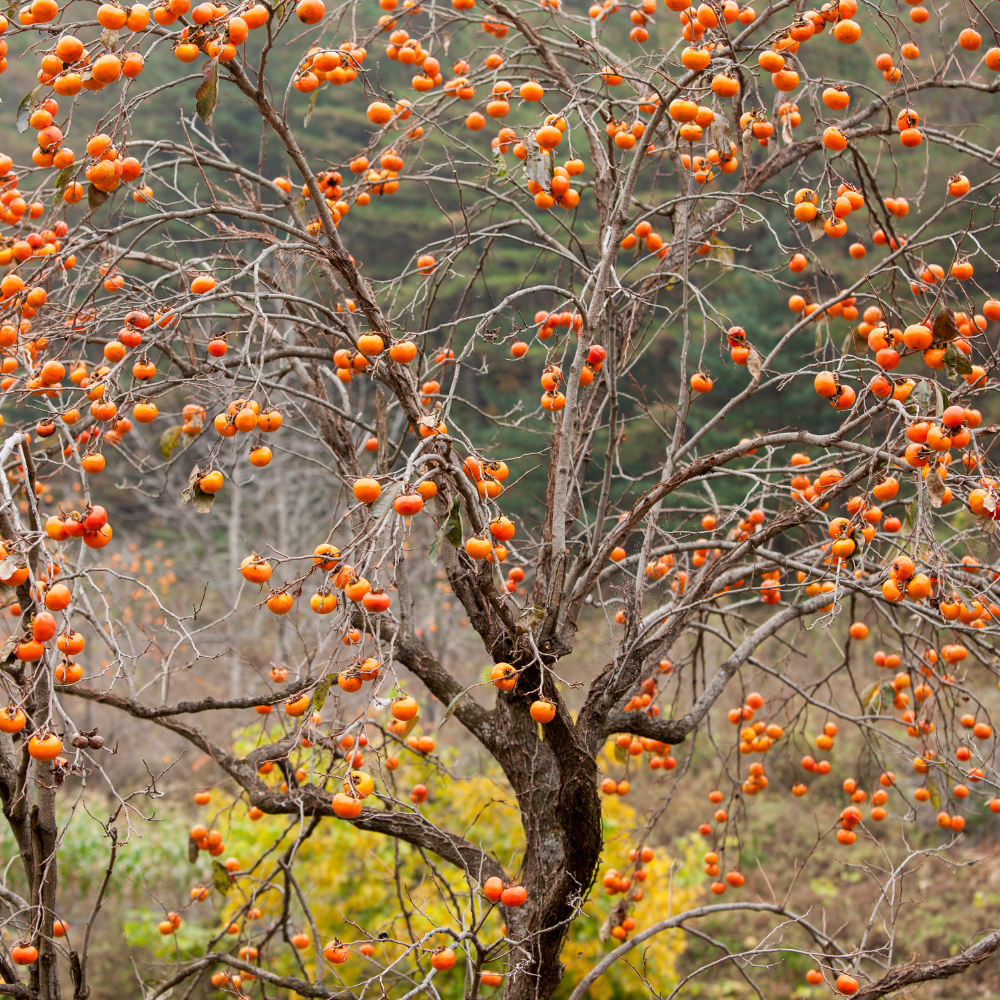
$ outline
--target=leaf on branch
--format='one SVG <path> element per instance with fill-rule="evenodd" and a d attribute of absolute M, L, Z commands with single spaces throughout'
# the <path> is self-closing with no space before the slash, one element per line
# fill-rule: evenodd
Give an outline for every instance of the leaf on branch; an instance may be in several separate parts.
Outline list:
<path fill-rule="evenodd" d="M 202 470 L 196 466 L 192 471 L 189 477 L 189 485 L 181 494 L 183 504 L 190 502 L 199 513 L 206 513 L 210 511 L 216 497 L 216 493 L 207 493 L 201 489 L 199 481 L 206 470 Z"/>
<path fill-rule="evenodd" d="M 443 726 L 453 715 L 462 699 L 471 691 L 478 686 L 478 683 L 469 686 L 458 693 L 449 703 L 437 728 L 440 730 Z"/>
<path fill-rule="evenodd" d="M 110 52 L 112 52 L 118 48 L 120 37 L 120 32 L 115 29 L 106 28 L 101 32 L 100 41 L 102 46 Z"/>
<path fill-rule="evenodd" d="M 314 692 L 313 699 L 316 711 L 320 711 L 322 708 L 328 695 L 333 679 L 333 674 L 327 676 L 319 682 Z"/>
<path fill-rule="evenodd" d="M 535 604 L 524 609 L 519 615 L 515 621 L 515 630 L 518 635 L 522 635 L 528 633 L 541 624 L 544 620 L 548 609 L 543 605 L 539 604 Z"/>
<path fill-rule="evenodd" d="M 753 136 L 751 128 L 746 128 L 742 134 L 741 145 L 744 158 L 749 161 L 752 155 L 753 147 Z"/>
<path fill-rule="evenodd" d="M 553 158 L 549 156 L 542 156 L 539 150 L 537 155 L 530 155 L 525 164 L 526 173 L 529 180 L 533 180 L 541 187 L 547 190 L 550 188 L 553 175 Z"/>
<path fill-rule="evenodd" d="M 817 241 L 825 235 L 825 231 L 824 220 L 818 215 L 807 224 L 813 242 Z"/>
<path fill-rule="evenodd" d="M 613 756 L 618 763 L 624 763 L 627 761 L 628 755 L 623 747 L 619 747 L 616 741 L 613 745 Z"/>
<path fill-rule="evenodd" d="M 989 536 L 996 534 L 998 529 L 998 523 L 990 516 L 982 516 L 977 518 L 981 529 L 983 533 Z"/>
<path fill-rule="evenodd" d="M 0 646 L 0 663 L 7 662 L 13 655 L 20 640 L 19 636 L 15 634 L 8 637 L 2 646 Z"/>
<path fill-rule="evenodd" d="M 938 509 L 942 506 L 945 494 L 945 486 L 943 481 L 936 471 L 932 470 L 928 475 L 925 481 L 930 499 L 931 506 Z"/>
<path fill-rule="evenodd" d="M 223 864 L 217 861 L 213 861 L 213 880 L 215 888 L 224 895 L 228 895 L 232 885 L 231 879 L 228 871 Z"/>
<path fill-rule="evenodd" d="M 370 509 L 370 514 L 375 521 L 380 521 L 387 513 L 390 509 L 401 488 L 401 483 L 392 483 L 381 493 L 379 497 Z"/>
<path fill-rule="evenodd" d="M 397 728 L 393 730 L 395 736 L 402 741 L 417 725 L 419 721 L 419 715 L 418 715 L 407 721 L 400 729 L 397 724 Z"/>
<path fill-rule="evenodd" d="M 165 459 L 169 460 L 173 451 L 181 442 L 183 435 L 183 431 L 182 426 L 176 425 L 165 429 L 161 434 L 159 444 L 161 453 Z"/>
<path fill-rule="evenodd" d="M 497 146 L 494 150 L 494 164 L 497 179 L 504 179 L 508 172 L 506 159 Z"/>
<path fill-rule="evenodd" d="M 873 700 L 878 693 L 880 686 L 880 681 L 875 681 L 864 688 L 861 693 L 861 700 L 864 707 L 870 710 Z"/>
<path fill-rule="evenodd" d="M 713 120 L 710 127 L 710 132 L 712 143 L 719 149 L 728 148 L 728 128 L 723 123 L 721 116 L 716 116 Z"/>
<path fill-rule="evenodd" d="M 933 384 L 933 390 L 935 394 L 935 416 L 939 419 L 942 415 L 946 405 L 939 384 L 935 381 Z"/>
<path fill-rule="evenodd" d="M 74 173 L 75 165 L 71 165 L 62 169 L 57 176 L 55 183 L 55 190 L 53 200 L 53 205 L 58 205 Z"/>
<path fill-rule="evenodd" d="M 196 864 L 199 858 L 200 851 L 198 846 L 198 842 L 189 838 L 188 843 L 188 859 L 190 864 Z"/>
<path fill-rule="evenodd" d="M 19 133 L 24 133 L 28 128 L 31 115 L 32 104 L 42 88 L 42 85 L 40 85 L 24 96 L 19 104 L 16 114 L 16 128 Z"/>
<path fill-rule="evenodd" d="M 91 212 L 95 211 L 100 208 L 109 197 L 109 193 L 101 191 L 92 183 L 88 184 L 87 193 L 88 207 Z"/>
<path fill-rule="evenodd" d="M 945 365 L 949 370 L 949 374 L 953 380 L 957 380 L 959 376 L 964 375 L 972 374 L 972 367 L 971 363 L 965 354 L 956 348 L 953 344 L 949 343 L 946 348 L 943 360 Z"/>
<path fill-rule="evenodd" d="M 727 273 L 733 269 L 735 262 L 735 252 L 732 247 L 716 237 L 713 237 L 708 255 L 709 259 L 713 260 L 720 263 L 722 272 Z"/>
<path fill-rule="evenodd" d="M 462 545 L 463 537 L 461 519 L 461 499 L 456 495 L 452 500 L 447 516 L 439 528 L 431 544 L 428 555 L 432 565 L 437 565 L 442 542 L 446 539 L 457 549 Z"/>
<path fill-rule="evenodd" d="M 746 363 L 753 380 L 755 382 L 759 380 L 763 371 L 763 359 L 754 347 L 750 345 L 750 348 Z"/>
<path fill-rule="evenodd" d="M 960 332 L 955 321 L 954 315 L 951 310 L 945 307 L 938 314 L 934 320 L 932 332 L 935 341 L 943 343 L 947 343 L 957 338 Z"/>
<path fill-rule="evenodd" d="M 306 112 L 303 121 L 303 128 L 308 127 L 315 107 L 317 97 L 319 92 L 318 90 L 314 90 L 309 99 Z"/>
<path fill-rule="evenodd" d="M 209 124 L 218 98 L 218 59 L 212 59 L 203 69 L 203 82 L 199 87 L 196 93 L 196 111 L 199 117 L 205 124 Z"/>

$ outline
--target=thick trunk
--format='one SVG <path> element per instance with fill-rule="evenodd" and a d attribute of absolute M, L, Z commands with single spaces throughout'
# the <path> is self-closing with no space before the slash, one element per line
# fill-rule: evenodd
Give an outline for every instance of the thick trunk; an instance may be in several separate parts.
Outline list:
<path fill-rule="evenodd" d="M 549 679 L 541 684 L 537 664 L 522 672 L 517 691 L 498 699 L 499 728 L 504 738 L 500 742 L 500 762 L 517 795 L 525 838 L 525 852 L 520 876 L 529 898 L 524 907 L 505 911 L 509 938 L 521 944 L 512 951 L 505 987 L 505 1000 L 548 1000 L 564 977 L 560 955 L 569 927 L 594 881 L 603 843 L 596 760 L 579 741 L 572 720 Z M 556 719 L 546 725 L 540 739 L 538 725 L 530 716 L 528 709 L 540 690 L 558 706 Z"/>

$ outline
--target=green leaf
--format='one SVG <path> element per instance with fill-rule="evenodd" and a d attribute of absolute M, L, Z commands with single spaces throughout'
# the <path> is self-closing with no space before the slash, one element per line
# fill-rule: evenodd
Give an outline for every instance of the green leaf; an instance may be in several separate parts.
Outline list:
<path fill-rule="evenodd" d="M 930 799 L 934 809 L 939 811 L 941 807 L 941 799 L 933 779 L 928 779 L 927 786 L 930 793 Z"/>
<path fill-rule="evenodd" d="M 199 117 L 205 124 L 209 124 L 218 98 L 218 59 L 211 59 L 203 69 L 203 82 L 199 87 L 196 93 L 196 111 Z"/>
<path fill-rule="evenodd" d="M 231 879 L 228 871 L 223 864 L 217 861 L 213 861 L 213 880 L 215 888 L 224 895 L 228 895 L 232 885 Z"/>
<path fill-rule="evenodd" d="M 316 711 L 320 711 L 322 708 L 328 695 L 333 679 L 333 675 L 329 675 L 320 681 L 316 688 L 313 696 L 313 700 Z"/>
<path fill-rule="evenodd" d="M 72 178 L 76 166 L 71 164 L 61 170 L 56 179 L 55 184 L 55 192 L 53 200 L 53 205 L 58 205 L 66 189 Z"/>
<path fill-rule="evenodd" d="M 18 107 L 16 114 L 16 128 L 19 133 L 24 133 L 28 128 L 32 110 L 32 104 L 42 88 L 41 84 L 23 97 Z"/>
<path fill-rule="evenodd" d="M 628 755 L 623 747 L 620 747 L 616 741 L 613 745 L 613 756 L 618 763 L 624 763 L 628 760 Z"/>
<path fill-rule="evenodd" d="M 161 453 L 165 459 L 169 460 L 173 451 L 181 442 L 183 434 L 182 426 L 176 425 L 165 429 L 161 434 L 159 444 Z"/>
<path fill-rule="evenodd" d="M 109 197 L 109 193 L 101 191 L 92 183 L 88 185 L 87 192 L 88 207 L 91 212 L 95 211 L 100 208 Z"/>
<path fill-rule="evenodd" d="M 452 500 L 447 516 L 439 528 L 431 544 L 428 555 L 432 565 L 437 565 L 442 542 L 445 538 L 457 549 L 462 545 L 463 537 L 461 519 L 461 502 L 459 497 L 455 496 Z"/>
<path fill-rule="evenodd" d="M 317 88 L 310 96 L 307 107 L 307 110 L 303 120 L 303 128 L 308 127 L 313 113 L 319 91 Z"/>

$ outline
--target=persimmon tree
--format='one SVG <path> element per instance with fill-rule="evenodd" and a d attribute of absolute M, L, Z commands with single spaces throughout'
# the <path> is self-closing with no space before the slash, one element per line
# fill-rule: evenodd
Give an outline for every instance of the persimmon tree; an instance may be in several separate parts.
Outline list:
<path fill-rule="evenodd" d="M 88 705 L 183 738 L 210 758 L 245 821 L 287 815 L 292 843 L 216 866 L 218 886 L 246 893 L 234 945 L 222 930 L 147 993 L 154 998 L 203 981 L 242 996 L 256 984 L 314 998 L 381 989 L 389 996 L 434 995 L 456 976 L 471 997 L 500 984 L 506 997 L 547 999 L 561 986 L 566 932 L 594 893 L 610 896 L 607 957 L 576 983 L 573 998 L 650 936 L 720 914 L 771 913 L 774 935 L 745 953 L 721 952 L 759 991 L 782 950 L 814 956 L 809 982 L 867 998 L 963 972 L 1000 948 L 1000 931 L 939 962 L 911 964 L 870 928 L 893 925 L 906 877 L 928 857 L 958 857 L 967 816 L 1000 811 L 989 703 L 997 671 L 991 410 L 999 302 L 989 296 L 998 167 L 987 124 L 1000 83 L 1000 37 L 983 10 L 831 4 L 629 4 L 629 33 L 617 0 L 582 11 L 556 0 L 348 3 L 96 5 L 35 0 L 2 28 L 8 72 L 41 62 L 36 83 L 7 121 L 38 144 L 28 159 L 13 131 L 0 170 L 4 424 L 1 578 L 14 625 L 4 649 L 0 796 L 20 852 L 19 890 L 0 889 L 11 946 L 0 961 L 1 993 L 44 1000 L 91 993 L 87 956 L 108 881 L 98 889 L 86 928 L 67 928 L 59 895 L 60 841 L 84 802 L 110 798 L 108 875 L 161 778 L 121 791 L 107 778 L 106 753 L 123 746 L 83 723 Z M 367 937 L 326 943 L 294 874 L 296 850 L 319 824 L 343 822 L 396 839 L 462 876 L 446 926 L 394 940 L 391 961 Z M 227 491 L 264 484 L 280 464 L 283 490 L 323 488 L 323 519 L 280 541 L 265 518 L 235 580 L 261 591 L 252 609 L 199 566 L 168 596 L 124 567 L 107 513 L 126 501 L 184 512 L 194 530 L 223 530 Z M 845 860 L 866 843 L 878 846 L 870 915 L 836 933 L 788 902 L 745 899 L 738 844 L 760 797 L 807 795 Z M 396 781 L 400 757 L 437 758 L 435 736 L 414 731 L 431 696 L 500 767 L 520 809 L 524 851 L 513 861 L 422 814 L 431 788 Z M 679 913 L 641 914 L 641 889 L 658 819 L 693 778 L 694 743 L 703 732 L 719 777 L 700 827 L 713 903 Z M 437 565 L 479 642 L 478 665 L 450 670 L 432 649 L 415 610 Z M 648 818 L 629 857 L 603 869 L 602 795 L 624 795 L 643 760 L 651 770 Z M 211 678 L 249 617 L 275 660 L 269 681 L 183 698 L 190 676 Z M 587 620 L 604 633 L 611 652 L 579 691 L 561 678 Z M 294 975 L 274 964 L 285 938 L 254 919 L 259 894 L 280 882 L 286 943 L 313 953 Z M 368 121 L 360 142 L 308 132 L 311 115 L 331 101 Z M 473 387 L 513 370 L 522 386 L 509 410 L 479 406 Z M 788 297 L 789 317 L 746 329 L 739 304 Z M 237 751 L 226 732 L 236 710 L 259 719 L 251 751 Z M 827 779 L 835 738 L 854 747 L 841 792 Z M 190 853 L 226 854 L 222 832 L 199 823 Z M 152 135 L 147 109 L 166 103 L 180 113 L 172 135 Z M 398 200 L 421 204 L 420 245 L 409 248 Z M 836 653 L 799 671 L 788 657 L 817 640 Z M 392 273 L 365 274 L 365 254 L 395 244 Z M 131 590 L 155 609 L 148 621 L 123 615 Z M 178 930 L 186 901 L 165 902 L 164 937 Z M 75 510 L 47 499 L 55 484 L 78 490 Z M 598 760 L 609 741 L 619 759 L 602 775 Z M 627 445 L 630 430 L 653 442 L 640 456 Z M 211 122 L 237 108 L 225 137 Z M 739 439 L 732 424 L 769 423 Z M 516 251 L 516 279 L 496 264 Z"/>

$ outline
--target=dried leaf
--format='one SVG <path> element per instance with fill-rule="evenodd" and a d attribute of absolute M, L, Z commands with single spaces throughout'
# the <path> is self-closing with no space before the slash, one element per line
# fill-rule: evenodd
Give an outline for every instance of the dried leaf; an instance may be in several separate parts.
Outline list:
<path fill-rule="evenodd" d="M 419 714 L 406 722 L 402 729 L 396 728 L 394 731 L 394 735 L 398 738 L 403 739 L 416 727 L 419 721 Z"/>
<path fill-rule="evenodd" d="M 430 546 L 428 555 L 432 565 L 437 565 L 442 542 L 446 539 L 457 549 L 462 545 L 463 537 L 461 519 L 461 502 L 459 497 L 455 496 L 452 500 L 447 516 L 439 528 Z"/>
<path fill-rule="evenodd" d="M 306 113 L 303 120 L 303 128 L 308 127 L 314 110 L 319 91 L 320 90 L 314 90 L 309 99 Z"/>
<path fill-rule="evenodd" d="M 952 341 L 959 336 L 959 331 L 952 312 L 947 308 L 942 308 L 934 320 L 932 332 L 936 342 L 945 343 Z"/>
<path fill-rule="evenodd" d="M 93 183 L 89 183 L 87 190 L 88 209 L 92 212 L 100 208 L 109 197 L 109 193 L 100 191 Z"/>
<path fill-rule="evenodd" d="M 720 263 L 722 272 L 725 273 L 731 271 L 735 263 L 735 252 L 732 247 L 716 237 L 713 237 L 710 249 L 708 255 L 709 259 L 716 261 Z"/>
<path fill-rule="evenodd" d="M 101 34 L 100 39 L 101 45 L 111 53 L 118 48 L 120 38 L 120 34 L 119 30 L 109 28 L 105 28 Z"/>
<path fill-rule="evenodd" d="M 61 200 L 66 189 L 74 174 L 75 165 L 71 165 L 62 169 L 57 176 L 55 183 L 55 188 L 53 200 L 53 205 L 58 205 Z"/>
<path fill-rule="evenodd" d="M 203 82 L 199 87 L 196 93 L 196 111 L 199 117 L 205 124 L 209 124 L 218 98 L 218 59 L 211 59 L 203 69 Z"/>
<path fill-rule="evenodd" d="M 808 229 L 811 237 L 814 242 L 825 236 L 825 230 L 824 221 L 818 214 L 814 219 L 807 224 Z"/>
<path fill-rule="evenodd" d="M 949 343 L 946 348 L 943 360 L 953 380 L 963 375 L 967 375 L 972 373 L 972 365 L 967 356 L 961 351 L 956 348 L 953 344 Z"/>
<path fill-rule="evenodd" d="M 741 140 L 742 152 L 745 159 L 749 161 L 751 157 L 753 149 L 753 135 L 751 129 L 747 128 L 743 132 Z"/>
<path fill-rule="evenodd" d="M 176 425 L 165 429 L 161 434 L 159 444 L 161 453 L 165 459 L 169 460 L 173 451 L 181 442 L 183 435 L 183 431 L 182 426 Z"/>
<path fill-rule="evenodd" d="M 763 369 L 763 359 L 754 347 L 750 345 L 749 353 L 747 359 L 747 368 L 755 382 L 760 379 Z"/>
<path fill-rule="evenodd" d="M 506 159 L 497 146 L 494 150 L 494 166 L 497 179 L 504 179 L 507 175 L 508 171 Z"/>
<path fill-rule="evenodd" d="M 928 475 L 925 481 L 926 483 L 931 505 L 934 508 L 941 508 L 945 494 L 945 486 L 943 481 L 936 471 L 932 470 Z"/>
<path fill-rule="evenodd" d="M 231 879 L 228 871 L 223 864 L 217 861 L 213 861 L 213 880 L 215 888 L 224 895 L 228 895 L 232 885 Z"/>
<path fill-rule="evenodd" d="M 712 142 L 719 150 L 729 148 L 727 137 L 727 130 L 722 120 L 721 116 L 716 116 L 713 120 L 710 127 L 710 134 Z"/>
<path fill-rule="evenodd" d="M 21 639 L 15 634 L 8 637 L 0 648 L 0 663 L 7 662 L 12 656 Z"/>
<path fill-rule="evenodd" d="M 198 483 L 192 483 L 189 487 L 184 490 L 181 495 L 183 504 L 190 502 L 199 513 L 208 513 L 211 509 L 217 494 L 204 492 Z"/>
<path fill-rule="evenodd" d="M 332 684 L 333 678 L 332 673 L 321 680 L 314 691 L 313 700 L 316 711 L 320 711 L 324 704 Z"/>
<path fill-rule="evenodd" d="M 199 858 L 200 853 L 197 842 L 195 840 L 188 838 L 188 859 L 190 864 L 196 864 Z"/>
<path fill-rule="evenodd" d="M 535 604 L 521 611 L 515 622 L 515 628 L 518 635 L 526 634 L 541 624 L 544 620 L 548 609 L 543 605 L 539 604 Z"/>
<path fill-rule="evenodd" d="M 9 578 L 18 570 L 24 568 L 25 564 L 24 559 L 12 554 L 5 557 L 0 561 L 0 578 Z"/>
<path fill-rule="evenodd" d="M 449 703 L 438 726 L 439 730 L 449 720 L 454 713 L 462 699 L 479 684 L 478 683 L 469 686 L 458 693 Z"/>
<path fill-rule="evenodd" d="M 370 509 L 370 513 L 373 519 L 377 521 L 381 520 L 392 507 L 393 503 L 401 488 L 401 483 L 391 483 L 387 488 L 383 490 L 376 501 Z"/>
<path fill-rule="evenodd" d="M 28 128 L 31 115 L 32 104 L 42 88 L 42 85 L 40 85 L 23 97 L 18 107 L 16 114 L 16 128 L 19 133 L 24 133 Z"/>

